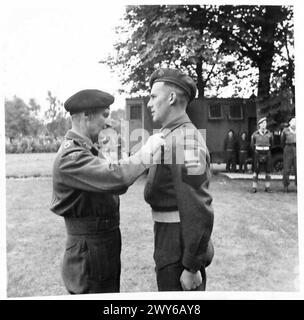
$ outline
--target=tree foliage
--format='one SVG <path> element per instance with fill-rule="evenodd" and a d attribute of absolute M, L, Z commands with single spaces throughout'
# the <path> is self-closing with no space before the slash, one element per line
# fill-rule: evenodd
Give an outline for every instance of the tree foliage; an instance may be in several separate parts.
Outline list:
<path fill-rule="evenodd" d="M 32 97 L 27 105 L 21 98 L 14 96 L 13 99 L 5 99 L 5 133 L 12 143 L 13 138 L 20 138 L 28 136 L 33 137 L 37 137 L 40 135 L 47 135 L 52 136 L 55 138 L 63 136 L 70 127 L 70 121 L 67 117 L 64 111 L 61 103 L 56 96 L 54 96 L 49 90 L 47 99 L 49 102 L 49 107 L 45 113 L 46 124 L 43 122 L 45 121 L 38 116 L 41 110 L 41 106 Z"/>
<path fill-rule="evenodd" d="M 58 98 L 49 91 L 48 90 L 48 94 L 47 101 L 49 102 L 49 106 L 45 113 L 46 119 L 47 117 L 48 122 L 46 126 L 49 133 L 55 137 L 62 137 L 71 126 L 70 119 L 67 118 L 67 115 L 63 107 L 63 105 Z"/>
<path fill-rule="evenodd" d="M 221 6 L 218 8 L 219 16 L 218 21 L 211 20 L 211 25 L 210 30 L 216 37 L 222 41 L 224 52 L 237 54 L 239 58 L 249 58 L 251 62 L 251 66 L 258 69 L 257 89 L 259 103 L 269 99 L 271 92 L 275 90 L 289 89 L 294 92 L 294 83 L 293 85 L 294 71 L 293 42 L 293 12 L 291 7 L 279 6 Z"/>
<path fill-rule="evenodd" d="M 115 46 L 115 54 L 100 62 L 109 64 L 120 76 L 123 84 L 131 84 L 131 92 L 140 92 L 147 89 L 148 78 L 156 67 L 177 67 L 185 71 L 196 80 L 200 97 L 204 97 L 206 91 L 214 94 L 215 88 L 218 94 L 220 89 L 232 82 L 236 88 L 235 93 L 240 96 L 243 91 L 242 79 L 248 79 L 253 92 L 257 88 L 258 97 L 262 100 L 268 98 L 271 91 L 286 88 L 293 90 L 294 69 L 293 44 L 293 14 L 292 7 L 280 6 L 242 6 L 180 5 L 176 6 L 168 5 L 146 5 L 144 6 L 128 6 L 124 18 L 125 25 L 117 27 L 117 33 L 121 36 Z"/>
<path fill-rule="evenodd" d="M 221 75 L 225 71 L 232 71 L 229 65 L 224 65 L 223 57 L 221 51 L 221 45 L 215 38 L 211 38 L 209 33 L 194 26 L 191 21 L 191 6 L 181 6 L 153 5 L 151 6 L 128 6 L 126 12 L 125 19 L 127 25 L 117 28 L 117 32 L 123 37 L 115 46 L 116 52 L 116 56 L 111 56 L 106 60 L 101 62 L 107 63 L 120 74 L 123 84 L 132 82 L 131 92 L 137 92 L 141 90 L 147 90 L 147 83 L 149 77 L 156 67 L 176 67 L 182 69 L 190 75 L 197 81 L 199 90 L 199 95 L 204 96 L 205 88 L 211 86 L 211 79 L 214 74 Z M 225 78 L 226 84 L 229 84 Z"/>
<path fill-rule="evenodd" d="M 43 129 L 43 125 L 42 121 L 38 119 L 33 115 L 31 113 L 32 110 L 30 106 L 25 103 L 20 97 L 14 96 L 12 100 L 5 100 L 5 125 L 6 135 L 11 141 L 13 138 L 20 137 L 30 135 L 35 136 L 40 133 Z"/>

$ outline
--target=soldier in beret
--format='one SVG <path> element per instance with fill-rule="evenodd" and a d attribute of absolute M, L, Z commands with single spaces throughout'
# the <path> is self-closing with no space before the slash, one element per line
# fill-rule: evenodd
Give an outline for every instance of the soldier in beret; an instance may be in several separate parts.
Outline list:
<path fill-rule="evenodd" d="M 149 169 L 144 195 L 147 203 L 151 206 L 154 223 L 154 256 L 158 291 L 205 290 L 206 282 L 205 268 L 210 264 L 213 257 L 213 246 L 211 240 L 211 234 L 213 226 L 213 217 L 212 198 L 208 190 L 210 175 L 210 157 L 203 137 L 190 120 L 186 113 L 187 104 L 196 96 L 196 85 L 190 77 L 175 69 L 158 69 L 150 77 L 151 94 L 147 107 L 151 110 L 153 121 L 162 123 L 161 132 L 165 134 L 167 148 L 163 150 L 161 163 Z"/>
<path fill-rule="evenodd" d="M 251 139 L 251 146 L 254 152 L 254 165 L 253 182 L 252 186 L 251 193 L 256 193 L 257 191 L 258 174 L 259 174 L 261 167 L 265 167 L 265 192 L 271 192 L 270 186 L 270 182 L 271 176 L 270 177 L 271 167 L 271 154 L 270 149 L 273 144 L 273 136 L 271 132 L 267 130 L 267 121 L 266 117 L 262 117 L 258 122 L 259 129 L 252 134 Z"/>
<path fill-rule="evenodd" d="M 289 121 L 289 125 L 288 127 L 284 129 L 281 135 L 281 143 L 284 149 L 283 154 L 283 180 L 284 192 L 288 192 L 288 187 L 290 183 L 289 178 L 289 176 L 291 172 L 292 167 L 294 168 L 295 176 L 295 185 L 297 185 L 297 171 L 296 148 L 296 121 L 295 117 L 292 117 Z"/>
<path fill-rule="evenodd" d="M 119 194 L 126 192 L 127 188 L 148 168 L 152 165 L 149 161 L 151 155 L 160 155 L 160 147 L 165 140 L 158 134 L 150 137 L 144 146 L 135 154 L 123 161 L 112 163 L 104 158 L 98 156 L 98 151 L 93 144 L 97 141 L 99 132 L 104 126 L 107 110 L 114 100 L 113 96 L 100 90 L 88 89 L 76 93 L 65 102 L 64 107 L 71 114 L 72 128 L 65 135 L 64 140 L 57 153 L 53 167 L 53 195 L 51 209 L 54 213 L 64 218 L 67 232 L 67 239 L 66 248 L 63 259 L 62 272 L 63 281 L 69 293 L 76 294 L 89 293 L 118 292 L 120 287 L 120 264 L 121 238 L 119 226 Z"/>

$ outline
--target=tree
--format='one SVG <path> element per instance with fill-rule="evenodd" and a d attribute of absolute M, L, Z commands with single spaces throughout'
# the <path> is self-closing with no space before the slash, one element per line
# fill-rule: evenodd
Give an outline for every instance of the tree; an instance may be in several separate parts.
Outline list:
<path fill-rule="evenodd" d="M 46 125 L 48 132 L 56 138 L 58 137 L 62 137 L 71 126 L 70 120 L 68 118 L 67 120 L 67 115 L 63 107 L 63 105 L 58 98 L 49 91 L 48 90 L 48 95 L 47 99 L 49 102 L 49 106 L 45 113 L 45 115 L 48 121 Z"/>
<path fill-rule="evenodd" d="M 126 25 L 118 27 L 116 32 L 123 36 L 115 45 L 116 52 L 116 56 L 110 56 L 105 60 L 99 61 L 108 64 L 119 73 L 123 84 L 132 83 L 131 92 L 138 92 L 142 90 L 147 90 L 147 83 L 149 77 L 156 67 L 177 67 L 186 72 L 196 80 L 198 85 L 199 97 L 204 97 L 206 88 L 210 88 L 212 84 L 212 79 L 215 74 L 219 80 L 225 69 L 226 74 L 234 71 L 229 64 L 224 64 L 221 44 L 207 32 L 194 25 L 191 20 L 191 13 L 195 10 L 194 6 L 170 6 L 164 5 L 158 6 L 128 6 L 125 17 Z M 222 84 L 227 86 L 229 82 L 228 77 L 223 78 Z M 208 7 L 201 7 L 206 11 Z"/>
<path fill-rule="evenodd" d="M 31 109 L 20 97 L 14 96 L 12 100 L 5 100 L 5 124 L 6 136 L 10 139 L 10 143 L 15 138 L 28 135 L 35 136 L 40 132 L 43 126 L 42 122 L 36 118 L 31 114 Z"/>
<path fill-rule="evenodd" d="M 262 103 L 269 97 L 273 80 L 277 75 L 276 70 L 280 69 L 280 78 L 285 71 L 286 83 L 290 84 L 293 80 L 293 69 L 292 41 L 293 35 L 292 8 L 283 6 L 207 6 L 191 5 L 173 6 L 164 5 L 160 6 L 128 6 L 124 18 L 126 26 L 118 27 L 117 31 L 122 35 L 115 46 L 116 54 L 101 62 L 110 64 L 113 69 L 119 71 L 123 84 L 132 83 L 131 92 L 139 92 L 147 89 L 147 79 L 156 67 L 163 66 L 180 67 L 196 80 L 200 97 L 204 97 L 205 91 L 215 87 L 220 88 L 228 85 L 232 77 L 235 77 L 236 93 L 242 92 L 241 78 L 251 77 L 250 81 L 253 89 L 257 85 L 258 93 L 258 113 L 262 107 Z M 287 64 L 280 58 L 274 66 L 274 59 L 282 54 L 282 50 L 287 50 Z"/>
<path fill-rule="evenodd" d="M 41 109 L 41 107 L 36 101 L 34 98 L 31 98 L 29 101 L 29 107 L 30 111 L 33 115 L 33 116 L 37 117 L 38 116 Z"/>
<path fill-rule="evenodd" d="M 271 84 L 282 80 L 282 72 L 285 72 L 286 81 L 291 88 L 294 76 L 293 57 L 291 51 L 293 51 L 293 12 L 291 7 L 281 6 L 220 6 L 210 8 L 211 14 L 207 17 L 210 22 L 209 29 L 212 34 L 218 39 L 222 41 L 223 52 L 230 54 L 233 53 L 238 55 L 239 59 L 250 59 L 252 67 L 257 68 L 258 72 L 257 84 L 258 98 L 258 114 L 263 112 L 263 103 L 269 99 L 271 92 Z M 287 68 L 283 52 L 285 49 L 287 52 Z M 276 65 L 274 65 L 275 56 L 281 56 Z M 200 17 L 204 17 L 205 11 L 201 9 Z M 215 17 L 214 11 L 218 14 L 216 20 Z M 195 22 L 199 25 L 199 19 Z M 277 78 L 278 74 L 280 78 Z"/>
<path fill-rule="evenodd" d="M 116 109 L 118 110 L 113 110 L 110 115 L 111 119 L 116 120 L 125 120 L 126 118 L 125 110 L 121 109 Z"/>

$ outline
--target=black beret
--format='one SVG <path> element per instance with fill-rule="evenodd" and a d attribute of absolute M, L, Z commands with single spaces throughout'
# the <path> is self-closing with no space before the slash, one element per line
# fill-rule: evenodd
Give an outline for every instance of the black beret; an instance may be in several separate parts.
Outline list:
<path fill-rule="evenodd" d="M 162 69 L 155 70 L 152 74 L 150 78 L 149 82 L 151 89 L 155 82 L 166 82 L 171 83 L 175 85 L 184 90 L 189 97 L 190 101 L 194 99 L 196 95 L 197 88 L 195 83 L 192 79 L 192 78 L 187 75 L 176 69 L 170 69 L 160 68 Z"/>
<path fill-rule="evenodd" d="M 64 104 L 64 108 L 71 114 L 83 112 L 96 109 L 103 108 L 107 108 L 114 102 L 114 98 L 111 94 L 95 89 L 86 89 L 76 93 L 66 100 Z"/>

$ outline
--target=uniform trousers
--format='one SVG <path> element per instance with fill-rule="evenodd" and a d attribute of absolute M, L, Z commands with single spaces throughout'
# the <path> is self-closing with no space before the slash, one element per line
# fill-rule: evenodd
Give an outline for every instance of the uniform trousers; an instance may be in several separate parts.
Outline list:
<path fill-rule="evenodd" d="M 248 158 L 248 151 L 246 150 L 240 150 L 239 153 L 239 171 L 243 171 L 243 172 L 247 171 L 247 162 L 246 162 Z"/>
<path fill-rule="evenodd" d="M 62 275 L 65 286 L 69 293 L 73 294 L 96 293 L 119 292 L 120 288 L 120 283 L 121 263 L 120 259 L 121 247 L 121 234 L 118 225 L 113 225 L 108 230 L 103 228 L 95 230 L 89 229 L 87 222 L 81 222 L 82 219 L 74 219 L 68 222 L 67 228 L 68 234 L 65 253 L 64 254 L 62 268 Z"/>
<path fill-rule="evenodd" d="M 270 181 L 271 179 L 270 175 L 271 171 L 271 155 L 270 151 L 255 151 L 254 158 L 254 176 L 253 180 L 256 181 L 258 181 L 258 174 L 260 173 L 261 169 L 264 169 L 265 173 L 266 173 L 265 178 L 266 181 Z"/>
<path fill-rule="evenodd" d="M 297 165 L 296 160 L 297 162 L 296 153 L 296 145 L 294 144 L 286 144 L 284 148 L 283 157 L 283 182 L 284 186 L 288 186 L 290 184 L 289 177 L 290 176 L 292 167 L 294 168 L 295 179 L 295 183 L 297 186 Z"/>
<path fill-rule="evenodd" d="M 226 170 L 229 171 L 236 171 L 236 155 L 237 157 L 236 151 L 232 150 L 226 150 Z"/>
<path fill-rule="evenodd" d="M 157 284 L 159 291 L 183 291 L 180 281 L 180 278 L 182 273 L 185 268 L 182 264 L 182 257 L 183 247 L 181 237 L 180 223 L 167 223 L 155 222 L 154 227 L 154 255 Z M 200 271 L 202 276 L 202 284 L 194 290 L 196 291 L 204 291 L 206 286 L 206 276 L 205 269 L 203 266 Z"/>

